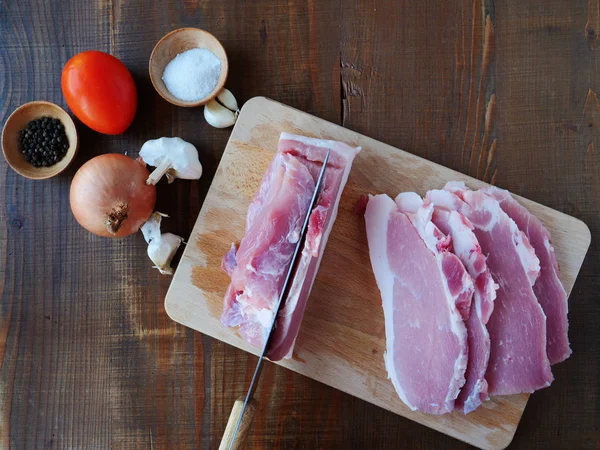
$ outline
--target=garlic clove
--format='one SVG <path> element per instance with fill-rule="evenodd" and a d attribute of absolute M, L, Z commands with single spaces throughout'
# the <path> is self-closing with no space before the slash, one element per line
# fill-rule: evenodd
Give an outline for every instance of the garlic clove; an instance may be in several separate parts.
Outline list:
<path fill-rule="evenodd" d="M 158 240 L 153 240 L 149 243 L 147 254 L 155 265 L 153 267 L 157 268 L 161 274 L 173 275 L 173 270 L 170 266 L 171 261 L 184 239 L 171 233 L 163 233 Z"/>
<path fill-rule="evenodd" d="M 204 116 L 207 122 L 212 126 L 216 128 L 225 128 L 231 126 L 236 122 L 237 116 L 237 112 L 235 113 L 223 106 L 213 99 L 205 105 L 204 112 Z"/>
<path fill-rule="evenodd" d="M 161 234 L 160 229 L 161 221 L 163 217 L 168 217 L 168 215 L 158 212 L 154 212 L 148 221 L 142 226 L 141 230 L 148 245 L 147 253 L 154 265 L 153 267 L 159 270 L 161 274 L 173 274 L 173 269 L 169 266 L 172 259 L 183 241 L 182 237 L 169 233 Z"/>
<path fill-rule="evenodd" d="M 156 211 L 150 217 L 144 224 L 141 228 L 141 231 L 147 243 L 150 243 L 154 240 L 160 239 L 161 234 L 160 229 L 161 222 L 163 217 L 170 217 L 163 213 Z"/>
<path fill-rule="evenodd" d="M 224 106 L 230 110 L 234 112 L 239 111 L 238 104 L 236 99 L 229 89 L 223 88 L 217 97 L 218 101 Z"/>

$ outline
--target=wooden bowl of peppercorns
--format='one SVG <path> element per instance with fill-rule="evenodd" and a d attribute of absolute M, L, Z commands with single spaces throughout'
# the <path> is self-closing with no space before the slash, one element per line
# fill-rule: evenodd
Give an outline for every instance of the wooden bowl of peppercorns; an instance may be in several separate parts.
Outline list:
<path fill-rule="evenodd" d="M 2 134 L 2 148 L 5 158 L 11 167 L 22 176 L 32 179 L 45 179 L 50 178 L 64 171 L 72 161 L 78 149 L 78 136 L 74 122 L 66 111 L 54 103 L 43 101 L 34 101 L 23 105 L 18 108 L 10 115 L 5 124 Z"/>

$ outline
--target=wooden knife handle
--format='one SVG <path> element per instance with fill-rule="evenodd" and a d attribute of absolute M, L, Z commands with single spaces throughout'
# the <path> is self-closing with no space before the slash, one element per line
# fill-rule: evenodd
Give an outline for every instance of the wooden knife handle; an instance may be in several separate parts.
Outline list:
<path fill-rule="evenodd" d="M 255 399 L 251 399 L 248 403 L 246 408 L 238 431 L 233 445 L 231 450 L 238 450 L 242 449 L 244 441 L 257 409 L 258 404 Z M 245 399 L 245 397 L 240 397 L 235 401 L 220 445 L 218 450 L 228 450 L 233 436 L 234 431 L 242 410 Z"/>

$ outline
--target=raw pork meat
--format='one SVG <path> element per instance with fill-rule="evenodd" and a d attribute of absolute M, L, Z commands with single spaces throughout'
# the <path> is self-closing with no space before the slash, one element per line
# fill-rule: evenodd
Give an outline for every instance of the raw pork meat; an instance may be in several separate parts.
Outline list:
<path fill-rule="evenodd" d="M 328 237 L 336 217 L 339 201 L 350 171 L 354 157 L 361 150 L 339 142 L 310 138 L 282 133 L 276 155 L 264 176 L 258 192 L 248 210 L 245 235 L 236 251 L 235 246 L 224 256 L 222 266 L 232 279 L 224 300 L 224 309 L 221 319 L 223 325 L 231 327 L 239 326 L 238 332 L 250 344 L 260 347 L 264 344 L 293 254 L 327 150 L 332 149 L 317 203 L 310 216 L 307 235 L 291 288 L 277 319 L 276 327 L 267 355 L 273 361 L 291 357 L 295 341 L 306 305 Z"/>
<path fill-rule="evenodd" d="M 471 312 L 466 322 L 468 337 L 468 360 L 467 369 L 465 375 L 466 379 L 454 406 L 467 414 L 475 410 L 487 397 L 488 386 L 485 376 L 488 364 L 490 352 L 490 338 L 486 326 L 493 309 L 497 286 L 494 282 L 487 266 L 486 261 L 473 230 L 473 225 L 461 213 L 435 206 L 432 221 L 441 231 L 452 238 L 453 250 L 462 262 L 475 283 L 475 289 Z M 454 194 L 444 191 L 436 191 L 437 195 L 453 196 Z M 435 204 L 435 195 L 428 194 L 427 199 Z"/>
<path fill-rule="evenodd" d="M 415 194 L 405 194 L 398 197 L 396 202 L 386 195 L 370 197 L 365 214 L 366 225 L 371 263 L 382 298 L 385 321 L 386 343 L 385 363 L 388 373 L 399 396 L 410 409 L 435 414 L 443 414 L 453 410 L 455 400 L 464 381 L 464 374 L 467 362 L 467 334 L 458 306 L 467 311 L 473 290 L 472 281 L 456 256 L 446 250 L 451 241 L 431 223 L 432 205 L 422 205 L 421 199 Z"/>
<path fill-rule="evenodd" d="M 494 198 L 499 202 L 502 209 L 516 223 L 520 230 L 524 232 L 540 261 L 540 274 L 533 287 L 534 292 L 546 315 L 547 343 L 546 349 L 550 363 L 555 364 L 568 358 L 571 353 L 568 336 L 568 305 L 566 292 L 559 278 L 559 269 L 554 250 L 550 241 L 550 234 L 538 218 L 533 215 L 513 198 L 508 191 L 493 187 L 484 189 L 484 192 Z"/>
<path fill-rule="evenodd" d="M 451 210 L 457 210 L 471 222 L 483 253 L 487 255 L 487 265 L 494 279 L 499 285 L 493 311 L 487 324 L 491 340 L 490 358 L 486 375 L 489 394 L 502 395 L 531 392 L 549 385 L 553 379 L 546 351 L 546 317 L 533 291 L 532 287 L 539 274 L 539 261 L 527 238 L 501 208 L 498 202 L 481 191 L 472 191 L 466 188 L 463 183 L 448 183 L 445 188 L 452 196 L 438 195 L 438 191 L 430 191 L 429 198 L 438 206 Z"/>

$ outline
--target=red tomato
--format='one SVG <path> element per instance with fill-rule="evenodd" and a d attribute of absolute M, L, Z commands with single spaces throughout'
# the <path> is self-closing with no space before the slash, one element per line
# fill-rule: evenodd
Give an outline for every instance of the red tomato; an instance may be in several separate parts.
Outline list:
<path fill-rule="evenodd" d="M 76 55 L 69 60 L 62 71 L 62 90 L 69 108 L 84 124 L 96 131 L 106 134 L 121 134 L 127 129 L 134 119 L 137 107 L 137 93 L 135 84 L 129 71 L 121 61 L 111 55 L 98 51 L 87 51 Z"/>

